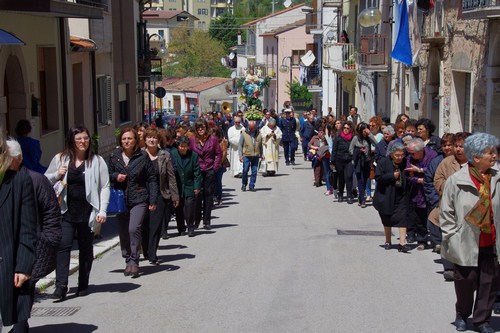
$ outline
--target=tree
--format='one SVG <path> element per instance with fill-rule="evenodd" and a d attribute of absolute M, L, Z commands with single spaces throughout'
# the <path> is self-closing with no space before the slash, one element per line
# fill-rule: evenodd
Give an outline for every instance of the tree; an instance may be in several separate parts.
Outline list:
<path fill-rule="evenodd" d="M 184 77 L 191 76 L 198 77 L 202 76 L 209 77 L 229 77 L 231 72 L 221 64 L 220 59 L 226 56 L 226 51 L 223 44 L 209 36 L 208 32 L 200 30 L 189 31 L 186 25 L 172 30 L 172 38 L 169 44 L 169 54 L 164 71 L 164 75 L 172 77 Z"/>
<path fill-rule="evenodd" d="M 291 87 L 288 82 L 287 86 L 289 93 L 291 88 L 291 99 L 292 103 L 298 101 L 305 103 L 305 105 L 310 105 L 312 102 L 312 94 L 308 89 L 307 85 L 301 85 L 297 79 L 293 79 Z"/>
<path fill-rule="evenodd" d="M 225 11 L 222 16 L 215 20 L 211 21 L 209 29 L 209 35 L 213 38 L 220 41 L 224 44 L 226 50 L 233 46 L 237 44 L 238 23 L 233 15 Z"/>

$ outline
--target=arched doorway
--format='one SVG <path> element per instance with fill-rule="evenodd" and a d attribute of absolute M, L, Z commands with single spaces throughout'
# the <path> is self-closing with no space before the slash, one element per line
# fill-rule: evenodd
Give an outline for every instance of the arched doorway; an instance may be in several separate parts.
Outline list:
<path fill-rule="evenodd" d="M 22 119 L 26 119 L 27 101 L 24 80 L 22 69 L 18 59 L 15 55 L 9 55 L 6 62 L 4 74 L 2 99 L 3 107 L 6 107 L 6 113 L 2 114 L 0 120 L 7 134 L 14 135 L 14 130 L 18 121 Z"/>

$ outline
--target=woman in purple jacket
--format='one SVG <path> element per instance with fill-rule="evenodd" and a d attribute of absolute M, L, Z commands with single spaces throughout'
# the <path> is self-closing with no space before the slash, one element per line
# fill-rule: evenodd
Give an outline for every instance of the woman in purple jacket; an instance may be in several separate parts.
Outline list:
<path fill-rule="evenodd" d="M 220 146 L 217 137 L 213 135 L 209 132 L 208 125 L 206 121 L 202 119 L 198 119 L 195 123 L 195 135 L 190 138 L 190 150 L 194 151 L 199 157 L 200 168 L 202 175 L 202 192 L 197 196 L 195 218 L 195 226 L 198 227 L 203 217 L 204 229 L 211 230 L 211 212 L 213 207 L 213 203 L 215 190 L 215 175 L 221 164 L 222 154 Z"/>

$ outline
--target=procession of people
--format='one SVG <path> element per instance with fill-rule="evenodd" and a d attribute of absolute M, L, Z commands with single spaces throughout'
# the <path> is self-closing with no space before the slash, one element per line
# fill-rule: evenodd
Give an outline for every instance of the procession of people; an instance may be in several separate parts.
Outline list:
<path fill-rule="evenodd" d="M 23 159 L 22 147 L 14 140 L 9 144 L 0 134 L 0 194 L 15 195 L 14 203 L 23 196 L 23 215 L 16 212 L 19 204 L 8 208 L 22 220 L 11 221 L 26 229 L 22 237 L 8 234 L 18 242 L 2 242 L 2 247 L 31 249 L 25 256 L 22 270 L 13 273 L 15 285 L 7 286 L 4 275 L 1 280 L 8 292 L 1 299 L 1 317 L 5 325 L 18 323 L 16 332 L 28 332 L 29 310 L 33 304 L 34 286 L 41 274 L 31 276 L 34 265 L 41 257 L 37 249 L 35 258 L 36 219 L 26 217 L 26 212 L 48 211 L 51 215 L 40 215 L 38 223 L 46 228 L 44 234 L 51 249 L 52 269 L 56 270 L 55 290 L 52 296 L 58 302 L 65 301 L 67 296 L 70 252 L 75 238 L 79 249 L 79 272 L 76 296 L 83 297 L 92 292 L 89 283 L 93 259 L 93 237 L 97 226 L 106 222 L 109 214 L 108 205 L 118 200 L 117 193 L 121 193 L 125 209 L 117 213 L 121 252 L 125 263 L 123 274 L 137 279 L 141 274 L 140 260 L 145 259 L 152 265 L 162 265 L 157 253 L 161 238 L 166 239 L 174 235 L 167 230 L 169 220 L 177 221 L 177 236 L 195 237 L 200 226 L 209 231 L 212 227 L 212 210 L 224 203 L 223 187 L 224 175 L 241 179 L 241 192 L 256 192 L 263 181 L 258 177 L 272 177 L 297 164 L 296 156 L 302 156 L 300 164 L 310 165 L 312 185 L 323 190 L 318 193 L 340 204 L 356 205 L 362 210 L 372 205 L 378 213 L 385 237 L 381 247 L 388 251 L 395 248 L 402 253 L 430 250 L 443 256 L 444 280 L 454 282 L 457 301 L 455 324 L 458 331 L 468 330 L 467 320 L 470 316 L 476 329 L 484 333 L 494 332 L 490 320 L 500 278 L 496 224 L 500 215 L 500 175 L 497 151 L 500 140 L 487 133 L 447 133 L 440 139 L 434 135 L 435 125 L 427 118 L 415 120 L 402 113 L 394 122 L 376 115 L 364 123 L 355 107 L 350 107 L 350 115 L 337 118 L 331 114 L 320 117 L 314 108 L 300 116 L 290 106 L 280 111 L 263 109 L 262 119 L 246 119 L 244 113 L 230 115 L 206 113 L 193 122 L 186 121 L 168 128 L 155 127 L 145 123 L 121 129 L 116 148 L 106 160 L 93 152 L 90 131 L 81 125 L 71 127 L 67 135 L 65 149 L 54 157 L 45 172 L 45 182 L 21 175 Z M 8 308 L 6 296 L 11 305 L 23 283 L 29 289 L 28 298 L 19 297 L 19 310 Z M 50 191 L 31 193 L 31 183 L 37 183 Z M 398 228 L 398 246 L 393 248 L 391 228 Z M 15 183 L 19 192 L 6 192 Z M 34 172 L 40 172 L 39 163 L 35 163 Z"/>

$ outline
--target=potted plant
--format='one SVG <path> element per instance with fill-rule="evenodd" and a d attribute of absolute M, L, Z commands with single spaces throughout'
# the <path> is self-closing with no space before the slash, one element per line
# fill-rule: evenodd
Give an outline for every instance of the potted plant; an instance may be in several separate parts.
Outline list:
<path fill-rule="evenodd" d="M 347 60 L 344 61 L 345 68 L 350 69 L 354 69 L 356 66 L 356 51 L 349 56 Z"/>

